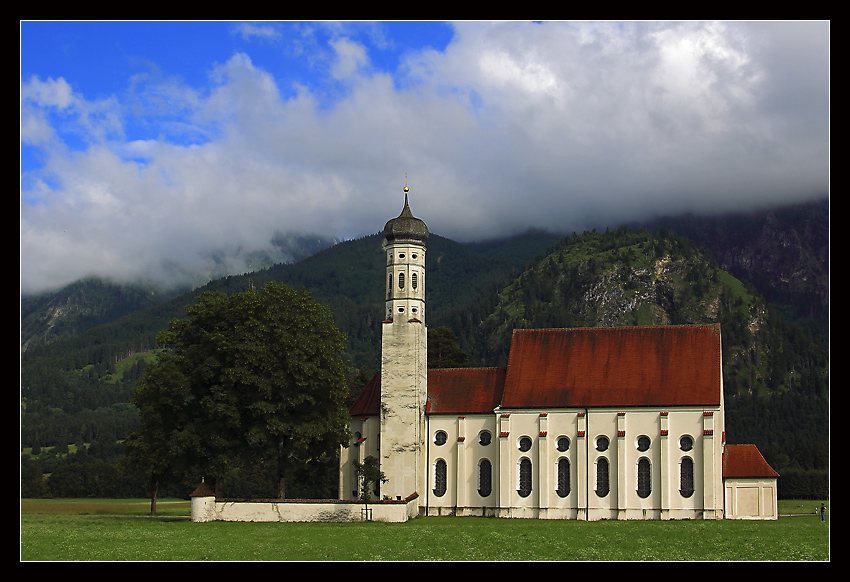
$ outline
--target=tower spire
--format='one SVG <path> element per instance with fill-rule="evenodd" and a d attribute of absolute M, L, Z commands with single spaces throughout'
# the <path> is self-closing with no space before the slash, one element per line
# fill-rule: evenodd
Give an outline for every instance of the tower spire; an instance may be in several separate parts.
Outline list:
<path fill-rule="evenodd" d="M 405 200 L 405 207 L 409 206 L 408 205 L 408 195 L 409 189 L 407 183 L 407 172 L 405 172 L 405 182 L 404 186 Z"/>

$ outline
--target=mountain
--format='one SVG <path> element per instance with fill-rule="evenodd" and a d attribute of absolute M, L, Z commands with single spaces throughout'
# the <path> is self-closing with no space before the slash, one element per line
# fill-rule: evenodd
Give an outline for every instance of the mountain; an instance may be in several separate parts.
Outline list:
<path fill-rule="evenodd" d="M 828 329 L 804 317 L 805 309 L 789 319 L 787 306 L 802 306 L 814 287 L 778 282 L 784 304 L 771 303 L 754 284 L 725 270 L 715 257 L 736 257 L 740 266 L 755 265 L 766 275 L 791 263 L 789 256 L 814 263 L 789 273 L 823 273 L 828 281 L 828 241 L 824 252 L 819 224 L 828 223 L 828 204 L 812 212 L 808 230 L 781 211 L 770 217 L 726 218 L 726 226 L 702 226 L 692 232 L 705 232 L 709 253 L 675 229 L 700 224 L 696 219 L 654 224 L 652 229 L 627 227 L 560 238 L 534 231 L 513 239 L 464 245 L 433 234 L 428 240 L 428 275 L 429 327 L 450 327 L 472 365 L 504 365 L 514 328 L 643 325 L 720 322 L 723 330 L 723 357 L 729 443 L 754 442 L 781 474 L 802 474 L 798 482 L 827 471 L 829 436 Z M 193 291 L 133 312 L 131 305 L 144 305 L 140 295 L 129 294 L 126 302 L 100 299 L 100 306 L 124 305 L 126 315 L 49 344 L 33 343 L 22 355 L 22 444 L 28 446 L 121 439 L 136 419 L 130 400 L 132 386 L 156 347 L 155 334 L 206 289 L 233 293 L 273 280 L 309 289 L 314 297 L 328 304 L 347 339 L 350 365 L 369 374 L 378 368 L 385 268 L 380 235 L 376 234 L 321 250 L 294 264 L 279 264 L 249 274 L 224 277 Z M 749 221 L 756 221 L 761 235 L 744 235 Z M 97 296 L 84 286 L 76 290 L 77 296 Z M 119 313 L 121 309 L 104 307 L 92 314 Z M 32 309 L 26 316 L 35 318 L 40 309 Z"/>
<path fill-rule="evenodd" d="M 696 245 L 708 251 L 722 268 L 738 278 L 749 281 L 770 303 L 780 308 L 789 319 L 814 326 L 822 333 L 827 332 L 829 312 L 829 199 L 825 199 L 778 207 L 756 212 L 723 215 L 711 217 L 690 215 L 660 218 L 639 225 L 656 231 L 665 228 L 689 239 Z"/>
<path fill-rule="evenodd" d="M 87 277 L 57 290 L 21 297 L 21 350 L 78 335 L 92 328 L 110 323 L 132 313 L 157 306 L 186 293 L 192 293 L 189 284 L 169 285 L 146 282 L 129 284 L 114 282 L 96 277 Z M 243 249 L 234 249 L 210 253 L 211 271 L 205 275 L 197 272 L 192 278 L 206 283 L 231 275 L 228 271 L 235 265 L 251 265 L 250 271 L 264 269 L 276 264 L 293 264 L 321 250 L 332 246 L 339 241 L 330 236 L 311 234 L 299 234 L 283 235 L 278 233 L 270 240 L 267 250 L 248 252 Z"/>

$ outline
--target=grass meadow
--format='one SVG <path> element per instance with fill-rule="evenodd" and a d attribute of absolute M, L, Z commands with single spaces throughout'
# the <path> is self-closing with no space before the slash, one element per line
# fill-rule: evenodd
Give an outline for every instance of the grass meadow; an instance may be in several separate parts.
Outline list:
<path fill-rule="evenodd" d="M 825 523 L 813 512 L 819 501 L 780 502 L 780 514 L 809 514 L 780 517 L 777 521 L 603 521 L 595 522 L 443 517 L 418 518 L 403 524 L 367 523 L 191 523 L 188 500 L 160 500 L 156 517 L 150 515 L 148 500 L 22 499 L 20 561 L 593 561 L 829 561 L 829 516 Z"/>

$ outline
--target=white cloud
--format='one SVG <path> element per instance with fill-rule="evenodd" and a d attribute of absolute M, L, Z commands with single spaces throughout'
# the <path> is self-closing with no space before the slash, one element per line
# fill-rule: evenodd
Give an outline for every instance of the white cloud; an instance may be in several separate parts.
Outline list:
<path fill-rule="evenodd" d="M 397 72 L 375 68 L 374 27 L 355 39 L 344 26 L 334 27 L 320 58 L 303 57 L 312 66 L 324 62 L 328 78 L 287 93 L 270 65 L 258 66 L 246 48 L 211 69 L 209 86 L 191 88 L 178 78 L 151 73 L 128 79 L 128 94 L 93 98 L 73 93 L 70 79 L 25 79 L 21 85 L 21 141 L 39 147 L 46 159 L 43 169 L 22 176 L 21 247 L 23 291 L 65 283 L 90 273 L 126 278 L 209 270 L 213 250 L 265 248 L 276 231 L 313 231 L 345 237 L 376 232 L 400 210 L 404 172 L 408 172 L 413 210 L 437 233 L 463 240 L 496 236 L 533 226 L 570 231 L 606 223 L 611 226 L 655 212 L 705 211 L 745 207 L 763 200 L 787 201 L 826 192 L 828 181 L 828 38 L 821 25 L 806 34 L 785 23 L 581 24 L 483 23 L 463 22 L 445 52 L 430 50 L 406 55 Z M 293 54 L 317 41 L 306 29 L 287 49 Z M 237 34 L 270 37 L 275 29 L 246 24 Z M 128 122 L 145 125 L 145 136 L 126 136 Z M 327 104 L 336 82 L 345 84 L 337 101 Z"/>
<path fill-rule="evenodd" d="M 257 38 L 263 40 L 274 39 L 278 39 L 282 36 L 273 24 L 260 24 L 247 22 L 235 23 L 232 29 L 233 34 L 237 35 L 246 40 Z"/>

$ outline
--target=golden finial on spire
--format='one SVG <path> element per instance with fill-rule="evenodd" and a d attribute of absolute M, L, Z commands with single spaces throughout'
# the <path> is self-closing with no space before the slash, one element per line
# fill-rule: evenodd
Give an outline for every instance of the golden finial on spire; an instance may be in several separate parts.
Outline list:
<path fill-rule="evenodd" d="M 404 191 L 406 194 L 409 190 L 408 186 L 407 185 L 407 172 L 405 172 L 405 180 Z"/>

